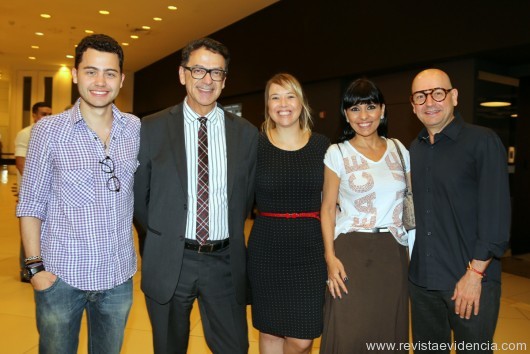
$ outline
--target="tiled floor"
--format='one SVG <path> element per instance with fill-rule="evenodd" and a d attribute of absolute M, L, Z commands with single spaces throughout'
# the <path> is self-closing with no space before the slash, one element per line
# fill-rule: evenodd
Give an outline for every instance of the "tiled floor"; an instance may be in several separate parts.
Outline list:
<path fill-rule="evenodd" d="M 19 282 L 18 263 L 19 241 L 18 222 L 14 215 L 16 199 L 13 191 L 16 176 L 10 173 L 8 184 L 0 184 L 0 354 L 38 354 L 38 335 L 35 324 L 35 310 L 31 285 Z M 503 273 L 503 283 L 500 316 L 495 337 L 495 343 L 524 343 L 527 348 L 516 353 L 530 353 L 530 279 L 514 275 Z M 134 302 L 126 329 L 125 339 L 122 354 L 148 354 L 152 352 L 150 327 L 143 296 L 139 288 L 140 274 L 134 277 Z M 190 354 L 203 354 L 211 353 L 205 344 L 198 309 L 194 308 L 191 318 L 192 327 L 189 350 Z M 258 332 L 252 329 L 249 310 L 249 324 L 250 354 L 258 354 Z M 79 353 L 86 354 L 86 327 L 83 325 L 80 337 Z M 319 339 L 314 344 L 313 353 L 318 353 Z M 507 352 L 499 350 L 495 353 Z"/>

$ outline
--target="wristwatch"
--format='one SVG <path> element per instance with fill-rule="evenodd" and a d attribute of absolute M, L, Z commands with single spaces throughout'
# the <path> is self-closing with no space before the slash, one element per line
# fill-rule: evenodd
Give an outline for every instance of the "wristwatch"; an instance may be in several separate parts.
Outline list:
<path fill-rule="evenodd" d="M 33 267 L 26 266 L 24 269 L 24 274 L 23 274 L 25 279 L 29 280 L 35 275 L 40 272 L 45 270 L 45 268 L 43 264 L 40 264 L 40 265 Z"/>

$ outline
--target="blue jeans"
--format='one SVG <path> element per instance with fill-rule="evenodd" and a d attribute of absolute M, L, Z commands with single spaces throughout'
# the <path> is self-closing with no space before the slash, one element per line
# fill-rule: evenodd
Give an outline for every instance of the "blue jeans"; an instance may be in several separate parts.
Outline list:
<path fill-rule="evenodd" d="M 83 291 L 69 285 L 57 277 L 56 282 L 49 288 L 42 291 L 34 291 L 37 314 L 37 326 L 39 333 L 39 354 L 73 354 L 77 353 L 82 315 L 86 308 L 87 313 L 88 341 L 88 354 L 119 354 L 123 342 L 124 330 L 132 302 L 132 279 L 112 289 L 103 291 Z"/>

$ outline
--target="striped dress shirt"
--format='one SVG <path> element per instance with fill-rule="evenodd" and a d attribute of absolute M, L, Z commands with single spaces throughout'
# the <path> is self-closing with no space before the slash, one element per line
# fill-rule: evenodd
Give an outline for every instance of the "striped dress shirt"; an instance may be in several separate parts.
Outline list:
<path fill-rule="evenodd" d="M 228 218 L 227 187 L 227 170 L 226 139 L 224 119 L 224 111 L 217 106 L 205 116 L 207 118 L 208 142 L 209 198 L 209 241 L 222 240 L 229 237 Z M 199 119 L 201 116 L 194 112 L 187 103 L 187 98 L 184 102 L 184 119 L 185 141 L 187 164 L 188 193 L 189 205 L 187 216 L 186 239 L 196 240 L 197 198 L 197 169 L 198 147 L 198 133 L 200 125 Z"/>

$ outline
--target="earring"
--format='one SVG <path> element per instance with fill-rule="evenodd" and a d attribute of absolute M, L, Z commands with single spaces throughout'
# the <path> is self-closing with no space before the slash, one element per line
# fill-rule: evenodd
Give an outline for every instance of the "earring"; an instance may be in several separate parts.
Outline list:
<path fill-rule="evenodd" d="M 383 120 L 384 119 L 384 115 L 381 115 L 380 120 Z"/>

